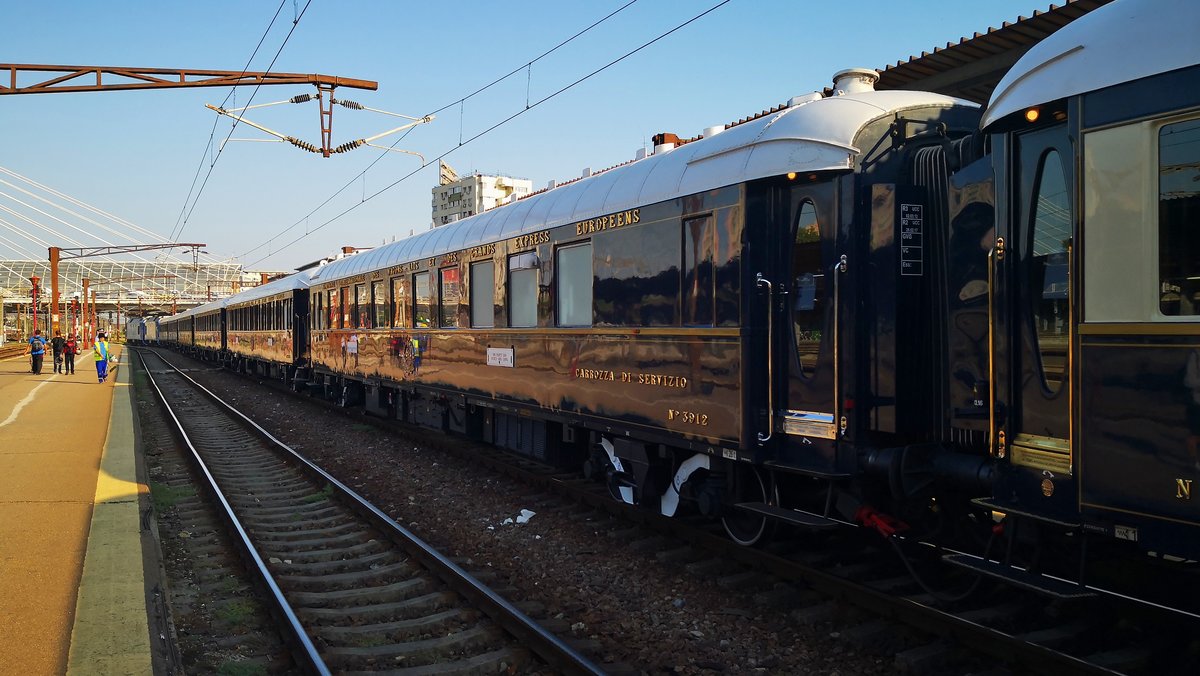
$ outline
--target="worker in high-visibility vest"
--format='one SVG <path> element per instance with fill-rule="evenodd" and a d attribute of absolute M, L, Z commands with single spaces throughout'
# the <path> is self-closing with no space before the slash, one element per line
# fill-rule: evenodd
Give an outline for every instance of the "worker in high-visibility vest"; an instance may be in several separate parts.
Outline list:
<path fill-rule="evenodd" d="M 109 345 L 103 332 L 98 332 L 93 351 L 99 383 L 103 383 L 107 376 L 108 364 L 111 358 L 111 354 Z"/>

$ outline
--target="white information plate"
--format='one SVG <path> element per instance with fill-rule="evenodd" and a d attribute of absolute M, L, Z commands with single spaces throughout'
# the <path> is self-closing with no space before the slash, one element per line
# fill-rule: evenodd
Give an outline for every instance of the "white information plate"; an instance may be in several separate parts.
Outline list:
<path fill-rule="evenodd" d="M 487 365 L 492 366 L 514 368 L 514 348 L 489 348 L 487 350 Z"/>

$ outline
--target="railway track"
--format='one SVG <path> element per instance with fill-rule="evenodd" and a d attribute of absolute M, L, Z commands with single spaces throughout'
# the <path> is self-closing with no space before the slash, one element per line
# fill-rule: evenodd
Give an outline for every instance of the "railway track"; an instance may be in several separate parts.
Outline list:
<path fill-rule="evenodd" d="M 748 595 L 773 595 L 796 606 L 793 616 L 798 623 L 813 623 L 829 617 L 840 600 L 866 611 L 841 633 L 854 642 L 894 644 L 889 635 L 904 627 L 915 633 L 895 649 L 897 667 L 914 672 L 961 671 L 964 663 L 997 665 L 997 673 L 1095 674 L 1190 673 L 1184 665 L 1198 656 L 1185 623 L 1096 602 L 1048 605 L 1045 598 L 1010 588 L 990 587 L 966 599 L 945 599 L 976 582 L 973 576 L 941 566 L 939 551 L 910 541 L 863 540 L 863 533 L 847 530 L 831 537 L 803 536 L 758 550 L 736 546 L 709 523 L 681 518 L 670 519 L 611 500 L 605 487 L 495 448 L 368 416 L 352 416 L 353 420 L 370 423 L 434 449 L 463 457 L 520 481 L 536 492 L 588 507 L 632 526 L 619 529 L 621 540 L 639 540 L 632 548 L 700 575 L 721 576 Z M 893 545 L 903 548 L 915 570 L 926 580 L 938 580 L 939 591 L 918 584 L 897 558 Z M 307 400 L 279 385 L 277 392 Z"/>
<path fill-rule="evenodd" d="M 601 670 L 444 555 L 434 550 L 327 473 L 313 465 L 151 350 L 137 350 L 152 386 L 168 410 L 230 528 L 250 571 L 257 575 L 298 665 L 313 673 L 397 670 L 436 665 L 437 673 L 539 672 L 595 674 Z"/>

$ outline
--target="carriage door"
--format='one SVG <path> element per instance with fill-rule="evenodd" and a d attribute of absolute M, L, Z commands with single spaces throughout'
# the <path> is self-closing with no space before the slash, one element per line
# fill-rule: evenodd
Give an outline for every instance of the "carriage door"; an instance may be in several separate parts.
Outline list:
<path fill-rule="evenodd" d="M 1056 481 L 1071 476 L 1071 349 L 1074 309 L 1070 275 L 1073 218 L 1071 196 L 1073 157 L 1065 125 L 1060 125 L 1014 135 L 1009 189 L 1014 196 L 1012 211 L 1002 224 L 996 247 L 997 288 L 993 289 L 997 332 L 996 383 L 999 393 L 995 440 L 997 451 L 1008 454 L 1011 464 L 1033 471 L 1037 481 L 1017 480 L 1013 487 L 1019 494 L 1027 490 L 1050 497 Z M 1010 372 L 1003 372 L 1007 354 Z M 1074 491 L 1062 491 L 1064 499 Z"/>
<path fill-rule="evenodd" d="M 835 404 L 837 396 L 837 371 L 834 365 L 837 312 L 835 307 L 840 288 L 835 254 L 836 213 L 835 184 L 829 181 L 797 186 L 790 191 L 789 220 L 790 232 L 786 246 L 781 246 L 781 253 L 786 259 L 782 268 L 789 276 L 779 281 L 782 301 L 776 305 L 776 353 L 789 356 L 775 361 L 782 367 L 786 365 L 785 395 L 782 405 L 776 407 L 782 417 L 781 461 L 819 473 L 830 473 L 836 470 L 835 440 L 838 432 L 839 412 Z"/>

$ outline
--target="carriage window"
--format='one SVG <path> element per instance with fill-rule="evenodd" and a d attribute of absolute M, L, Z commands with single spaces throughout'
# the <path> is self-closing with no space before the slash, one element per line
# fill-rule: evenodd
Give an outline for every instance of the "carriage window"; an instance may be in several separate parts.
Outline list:
<path fill-rule="evenodd" d="M 350 290 L 347 286 L 336 290 L 338 297 L 337 302 L 342 310 L 341 321 L 337 323 L 337 328 L 344 329 L 354 329 L 354 317 L 350 316 L 350 308 L 354 303 L 354 297 L 350 294 Z"/>
<path fill-rule="evenodd" d="M 558 250 L 556 270 L 557 284 L 557 321 L 559 326 L 590 326 L 592 322 L 592 248 L 590 243 L 566 247 Z"/>
<path fill-rule="evenodd" d="M 509 270 L 508 279 L 509 327 L 537 327 L 538 271 L 538 259 L 535 253 L 524 253 L 510 256 L 508 262 Z"/>
<path fill-rule="evenodd" d="M 458 312 L 461 293 L 460 286 L 460 272 L 458 267 L 441 269 L 439 278 L 440 316 L 440 326 L 444 328 L 453 328 L 458 326 Z"/>
<path fill-rule="evenodd" d="M 355 285 L 355 303 L 354 310 L 355 318 L 354 327 L 359 328 L 371 328 L 371 307 L 370 290 L 368 286 L 364 284 Z"/>
<path fill-rule="evenodd" d="M 1063 380 L 1068 346 L 1069 303 L 1068 248 L 1071 236 L 1070 205 L 1067 193 L 1064 169 L 1058 152 L 1050 149 L 1042 159 L 1032 213 L 1034 217 L 1031 236 L 1030 283 L 1033 319 L 1042 366 L 1044 384 L 1052 392 L 1058 391 Z"/>
<path fill-rule="evenodd" d="M 414 314 L 415 326 L 419 328 L 427 328 L 431 326 L 431 308 L 432 304 L 430 280 L 430 272 L 421 272 L 413 275 Z"/>
<path fill-rule="evenodd" d="M 474 263 L 471 267 L 470 295 L 471 317 L 471 326 L 479 328 L 490 328 L 494 326 L 495 317 L 494 298 L 494 263 L 490 261 Z"/>
<path fill-rule="evenodd" d="M 385 282 L 381 281 L 372 283 L 373 327 L 378 328 L 388 327 L 390 323 L 388 315 L 389 305 L 387 295 L 387 286 Z"/>
<path fill-rule="evenodd" d="M 329 329 L 337 328 L 340 315 L 337 292 L 333 290 L 326 292 L 328 313 L 328 322 L 326 328 Z"/>
<path fill-rule="evenodd" d="M 684 253 L 683 306 L 683 325 L 688 326 L 713 326 L 715 289 L 715 270 L 716 228 L 710 216 L 704 217 L 688 219 L 683 222 Z"/>
<path fill-rule="evenodd" d="M 1158 200 L 1159 240 L 1159 306 L 1161 314 L 1171 316 L 1200 316 L 1200 120 L 1195 119 L 1164 126 L 1159 132 L 1159 196 Z"/>
<path fill-rule="evenodd" d="M 821 262 L 821 240 L 819 223 L 814 203 L 806 200 L 801 206 L 796 226 L 792 257 L 792 304 L 793 334 L 801 375 L 811 377 L 815 370 L 822 333 L 825 307 L 824 300 L 825 277 Z"/>
<path fill-rule="evenodd" d="M 408 317 L 408 298 L 404 284 L 404 278 L 399 277 L 391 279 L 392 301 L 392 325 L 396 327 L 405 327 L 409 326 Z"/>

